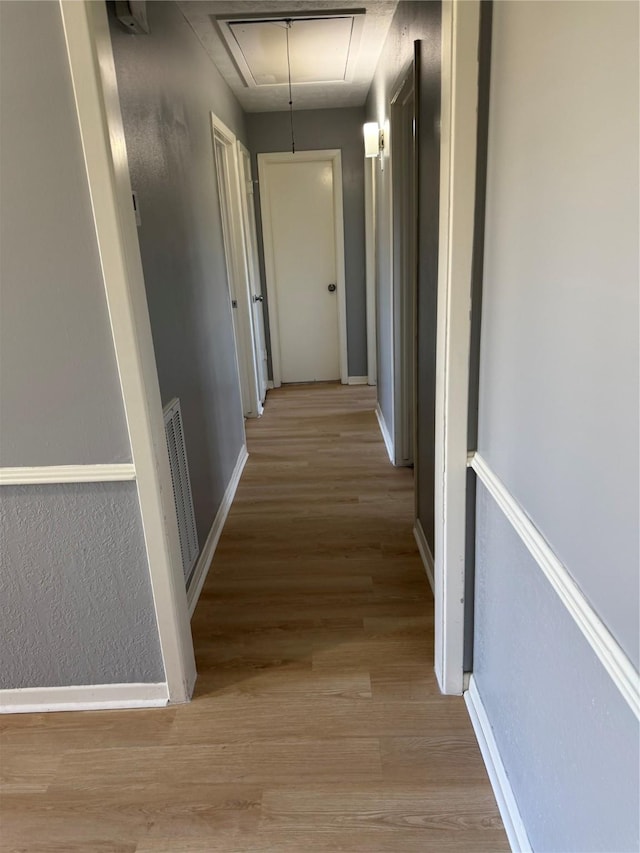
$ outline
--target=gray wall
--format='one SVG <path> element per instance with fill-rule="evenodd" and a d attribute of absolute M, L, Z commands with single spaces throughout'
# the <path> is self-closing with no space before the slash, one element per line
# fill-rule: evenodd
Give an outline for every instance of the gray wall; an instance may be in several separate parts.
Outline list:
<path fill-rule="evenodd" d="M 0 646 L 0 688 L 164 681 L 164 674 L 150 583 L 146 569 L 146 554 L 135 483 L 100 483 L 35 486 L 3 486 L 0 504 L 2 603 L 2 642 Z"/>
<path fill-rule="evenodd" d="M 479 450 L 554 550 L 631 661 L 638 666 L 638 349 L 638 5 L 612 2 L 552 3 L 498 3 L 494 11 L 479 409 Z M 481 493 L 478 516 L 475 670 L 478 686 L 536 851 L 638 850 L 638 735 L 626 708 L 540 572 L 506 528 L 497 508 Z"/>
<path fill-rule="evenodd" d="M 0 177 L 0 234 L 2 241 L 1 293 L 2 350 L 0 444 L 3 466 L 27 466 L 112 463 L 131 460 L 130 450 L 96 242 L 59 5 L 48 2 L 0 3 L 0 72 L 2 107 Z M 6 486 L 0 488 L 0 623 L 2 627 L 0 687 L 6 688 L 164 680 L 135 484 Z"/>
<path fill-rule="evenodd" d="M 390 102 L 413 60 L 415 40 L 422 40 L 423 79 L 425 98 L 421 106 L 424 112 L 434 123 L 423 127 L 424 149 L 420 152 L 423 180 L 420 187 L 421 231 L 418 249 L 421 261 L 420 286 L 423 297 L 419 307 L 426 327 L 432 303 L 435 311 L 435 295 L 432 290 L 436 259 L 432 253 L 437 243 L 436 219 L 433 215 L 433 192 L 435 187 L 428 182 L 428 168 L 438 169 L 437 138 L 435 134 L 435 121 L 439 113 L 438 92 L 440 44 L 440 2 L 407 2 L 400 0 L 378 63 L 365 108 L 367 121 L 376 121 L 382 127 L 390 117 Z M 394 431 L 393 388 L 393 356 L 391 330 L 392 308 L 391 194 L 390 169 L 377 170 L 376 193 L 377 206 L 376 240 L 378 400 L 386 423 L 393 437 Z M 428 434 L 432 417 L 429 399 L 429 371 L 425 361 L 435 343 L 423 336 L 419 380 L 421 384 L 419 440 L 426 449 L 432 445 Z M 434 525 L 427 520 L 433 512 L 428 487 L 430 475 L 428 467 L 422 474 L 422 484 L 428 488 L 420 498 L 427 534 Z M 424 453 L 422 459 L 432 470 L 433 464 Z"/>
<path fill-rule="evenodd" d="M 201 547 L 209 532 L 245 439 L 213 152 L 210 115 L 212 111 L 245 142 L 244 117 L 240 107 L 174 2 L 154 2 L 147 5 L 151 35 L 131 36 L 111 17 L 111 33 L 133 190 L 137 192 L 142 224 L 138 231 L 163 405 L 177 395 L 181 402 L 198 534 Z"/>
<path fill-rule="evenodd" d="M 477 518 L 476 633 L 474 656 L 474 675 L 493 728 L 494 734 L 534 850 L 548 853 L 598 851 L 606 853 L 638 850 L 638 805 L 640 793 L 638 781 L 639 732 L 637 720 L 535 562 L 489 494 L 479 484 Z"/>
<path fill-rule="evenodd" d="M 362 129 L 365 112 L 360 108 L 300 111 L 294 113 L 296 151 L 320 149 L 341 149 L 342 155 L 345 255 L 348 366 L 349 376 L 367 376 L 365 251 L 364 242 L 364 155 Z M 257 154 L 291 151 L 290 119 L 288 112 L 247 114 L 249 147 L 252 154 L 254 177 L 257 177 Z M 259 193 L 255 194 L 260 270 L 263 283 L 265 278 Z"/>
<path fill-rule="evenodd" d="M 130 451 L 96 243 L 81 145 L 59 11 L 55 3 L 1 3 L 0 95 L 2 103 L 0 183 L 0 386 L 3 394 L 0 409 L 0 465 L 5 466 L 129 462 Z"/>

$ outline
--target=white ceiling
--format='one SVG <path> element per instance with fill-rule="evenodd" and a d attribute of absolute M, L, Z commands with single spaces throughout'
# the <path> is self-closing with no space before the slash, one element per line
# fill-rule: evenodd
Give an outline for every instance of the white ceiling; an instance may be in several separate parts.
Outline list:
<path fill-rule="evenodd" d="M 286 69 L 286 40 L 278 33 L 233 27 L 236 37 L 230 31 L 227 37 L 233 44 L 235 59 L 221 34 L 222 23 L 216 23 L 216 18 L 245 16 L 250 19 L 256 16 L 291 18 L 300 15 L 355 12 L 364 11 L 364 15 L 348 19 L 349 37 L 344 19 L 330 24 L 325 20 L 315 27 L 295 23 L 290 31 L 292 78 L 317 81 L 293 83 L 294 110 L 359 106 L 364 103 L 398 0 L 367 0 L 350 4 L 344 0 L 208 0 L 179 0 L 178 5 L 209 55 L 245 110 L 249 113 L 288 110 L 288 87 L 286 82 L 272 84 L 267 81 L 269 72 L 277 79 L 282 79 L 283 63 Z M 335 79 L 339 68 L 341 79 Z"/>

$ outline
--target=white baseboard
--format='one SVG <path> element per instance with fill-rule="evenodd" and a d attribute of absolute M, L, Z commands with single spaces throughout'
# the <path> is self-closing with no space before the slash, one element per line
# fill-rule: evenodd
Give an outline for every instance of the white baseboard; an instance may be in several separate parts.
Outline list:
<path fill-rule="evenodd" d="M 433 594 L 435 595 L 434 568 L 434 564 L 433 557 L 422 526 L 420 519 L 416 518 L 414 526 L 414 535 Z"/>
<path fill-rule="evenodd" d="M 469 684 L 469 688 L 464 694 L 466 704 L 493 790 L 511 848 L 514 853 L 532 853 L 532 848 L 505 769 L 483 704 L 472 674 Z"/>
<path fill-rule="evenodd" d="M 219 540 L 230 509 L 245 465 L 248 458 L 247 448 L 243 445 L 240 451 L 235 467 L 215 518 L 191 578 L 187 591 L 187 601 L 190 614 L 192 617 L 205 581 Z"/>
<path fill-rule="evenodd" d="M 20 688 L 4 690 L 0 690 L 0 713 L 33 713 L 67 711 L 125 709 L 160 707 L 166 706 L 169 700 L 167 683 L 126 683 L 72 686 Z"/>
<path fill-rule="evenodd" d="M 274 384 L 273 380 L 268 380 L 267 383 L 267 390 L 273 390 L 274 388 Z"/>
<path fill-rule="evenodd" d="M 347 385 L 364 385 L 368 384 L 368 376 L 349 376 L 347 380 Z"/>
<path fill-rule="evenodd" d="M 391 463 L 394 464 L 394 453 L 393 444 L 381 409 L 379 403 L 377 403 L 375 411 L 381 432 Z"/>

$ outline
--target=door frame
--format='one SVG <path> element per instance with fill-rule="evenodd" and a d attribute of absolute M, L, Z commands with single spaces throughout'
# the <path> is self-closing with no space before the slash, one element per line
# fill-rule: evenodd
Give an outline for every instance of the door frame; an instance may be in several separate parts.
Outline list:
<path fill-rule="evenodd" d="M 442 0 L 441 142 L 440 157 L 440 214 L 439 221 L 435 452 L 435 551 L 434 555 L 435 605 L 435 670 L 440 689 L 446 694 L 461 694 L 465 688 L 464 661 L 467 477 L 472 277 L 475 213 L 478 89 L 478 53 L 480 29 L 480 0 Z"/>
<path fill-rule="evenodd" d="M 266 339 L 264 325 L 264 316 L 262 304 L 262 286 L 259 267 L 257 235 L 254 200 L 254 185 L 252 177 L 251 156 L 246 147 L 237 139 L 237 147 L 240 190 L 241 212 L 244 235 L 244 243 L 250 295 L 250 303 L 253 332 L 255 366 L 258 391 L 258 408 L 261 415 L 266 394 L 268 381 Z M 243 161 L 247 166 L 246 171 L 243 165 Z"/>
<path fill-rule="evenodd" d="M 272 226 L 271 219 L 271 200 L 268 176 L 268 165 L 276 163 L 314 162 L 331 162 L 333 177 L 334 227 L 336 262 L 336 279 L 338 302 L 338 324 L 340 379 L 342 384 L 348 384 L 347 326 L 346 319 L 344 224 L 341 151 L 337 149 L 321 149 L 297 152 L 293 154 L 289 152 L 266 153 L 258 154 L 258 164 L 267 296 L 269 308 L 269 324 L 271 344 L 273 383 L 276 388 L 281 386 L 281 360 L 278 305 L 277 298 Z"/>
<path fill-rule="evenodd" d="M 410 62 L 397 79 L 390 101 L 390 166 L 389 171 L 391 212 L 392 334 L 393 359 L 394 453 L 394 464 L 399 467 L 411 467 L 415 459 L 416 425 L 416 332 L 417 274 L 418 268 L 417 217 L 418 213 L 416 139 L 417 90 L 415 76 L 415 59 Z M 396 121 L 399 100 L 409 84 L 413 101 L 414 132 L 409 145 L 399 145 Z M 404 248 L 400 241 L 403 233 L 402 222 L 396 221 L 396 197 L 400 193 L 402 202 L 409 202 L 409 194 L 414 193 L 411 202 L 413 216 L 409 216 L 409 221 L 414 221 L 413 244 L 411 254 L 405 269 Z M 412 181 L 408 180 L 404 165 L 408 153 L 414 172 Z M 408 273 L 413 277 L 408 290 L 404 279 Z"/>
<path fill-rule="evenodd" d="M 374 387 L 377 383 L 376 286 L 376 183 L 377 167 L 376 158 L 365 158 L 364 167 L 365 230 L 366 318 L 367 344 L 367 384 Z"/>
<path fill-rule="evenodd" d="M 242 215 L 241 182 L 237 153 L 237 140 L 235 135 L 212 111 L 211 118 L 214 165 L 217 180 L 224 244 L 225 259 L 230 293 L 230 309 L 232 313 L 239 381 L 241 392 L 244 417 L 259 417 L 262 412 L 262 403 L 260 399 L 256 348 L 253 327 L 246 240 Z M 217 141 L 224 147 L 224 175 L 220 174 L 216 151 Z"/>
<path fill-rule="evenodd" d="M 60 5 L 104 284 L 129 435 L 158 632 L 166 682 L 162 704 L 189 702 L 197 678 L 162 408 L 132 196 L 128 161 L 106 5 L 88 0 L 60 0 Z M 146 707 L 150 702 L 139 697 L 139 684 L 124 685 L 113 706 Z"/>

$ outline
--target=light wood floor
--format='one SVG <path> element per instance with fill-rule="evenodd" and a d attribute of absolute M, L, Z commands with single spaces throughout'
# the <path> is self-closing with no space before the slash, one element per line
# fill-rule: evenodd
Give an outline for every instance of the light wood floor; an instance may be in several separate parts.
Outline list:
<path fill-rule="evenodd" d="M 369 388 L 318 384 L 270 391 L 263 419 L 247 423 L 250 457 L 193 622 L 199 677 L 193 704 L 154 711 L 65 713 L 8 717 L 1 720 L 3 815 L 0 833 L 2 851 L 37 853 L 210 853 L 312 853 L 331 850 L 376 853 L 505 851 L 509 848 L 462 698 L 439 696 L 433 673 L 433 609 L 431 593 L 412 539 L 412 474 L 389 464 L 373 412 L 374 396 Z"/>

